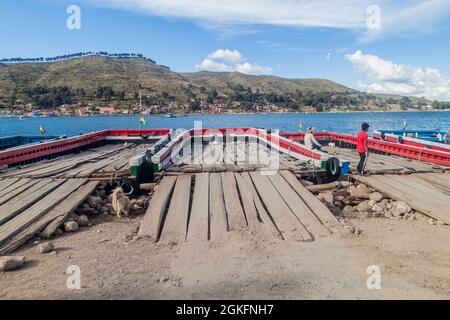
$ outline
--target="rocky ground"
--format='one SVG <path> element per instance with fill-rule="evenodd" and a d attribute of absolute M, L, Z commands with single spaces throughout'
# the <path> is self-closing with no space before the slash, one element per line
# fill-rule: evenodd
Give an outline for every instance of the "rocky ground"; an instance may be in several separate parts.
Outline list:
<path fill-rule="evenodd" d="M 393 220 L 404 220 L 413 221 L 417 220 L 424 221 L 430 224 L 445 224 L 410 208 L 406 202 L 400 201 L 395 201 L 389 198 L 385 195 L 361 183 L 348 181 L 342 181 L 338 183 L 334 189 L 318 193 L 318 198 L 327 205 L 332 212 L 344 223 L 351 218 L 355 219 L 376 218 L 385 218 Z"/>
<path fill-rule="evenodd" d="M 147 239 L 139 239 L 136 235 L 152 191 L 147 192 L 132 198 L 133 208 L 131 216 L 118 218 L 112 212 L 110 194 L 112 190 L 108 185 L 100 185 L 95 194 L 80 206 L 52 240 L 35 239 L 13 254 L 26 259 L 9 262 L 20 267 L 8 272 L 0 272 L 0 299 L 174 299 L 430 299 L 450 299 L 450 234 L 448 227 L 415 212 L 404 203 L 394 201 L 362 184 L 342 181 L 333 189 L 316 194 L 351 231 L 351 236 L 319 238 L 309 244 L 278 240 L 269 241 L 254 234 L 237 234 L 224 244 L 211 243 L 155 244 Z M 369 266 L 379 266 L 381 274 L 381 288 L 369 290 L 367 284 Z M 78 267 L 81 274 L 81 289 L 72 289 L 67 286 L 72 266 Z"/>

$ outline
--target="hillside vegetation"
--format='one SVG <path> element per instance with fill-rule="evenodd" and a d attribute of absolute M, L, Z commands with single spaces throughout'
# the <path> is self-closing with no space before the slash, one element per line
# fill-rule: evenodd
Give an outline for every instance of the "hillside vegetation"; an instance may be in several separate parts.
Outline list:
<path fill-rule="evenodd" d="M 199 72 L 193 73 L 177 73 L 142 58 L 131 58 L 125 59 L 97 56 L 90 56 L 70 60 L 45 63 L 24 63 L 0 64 L 0 108 L 12 108 L 20 106 L 34 106 L 44 109 L 55 108 L 63 104 L 110 106 L 132 109 L 140 105 L 144 107 L 158 105 L 169 109 L 183 109 L 189 111 L 205 110 L 205 105 L 222 105 L 228 108 L 235 108 L 250 111 L 259 109 L 258 106 L 268 106 L 298 110 L 310 109 L 321 111 L 332 109 L 385 109 L 395 105 L 406 108 L 432 103 L 423 99 L 368 94 L 359 92 L 328 80 L 316 79 L 286 79 L 274 76 L 255 76 L 238 73 Z"/>

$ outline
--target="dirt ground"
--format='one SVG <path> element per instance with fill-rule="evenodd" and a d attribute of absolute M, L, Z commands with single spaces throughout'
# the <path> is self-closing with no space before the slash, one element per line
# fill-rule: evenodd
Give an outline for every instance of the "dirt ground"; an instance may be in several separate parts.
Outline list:
<path fill-rule="evenodd" d="M 341 238 L 320 238 L 313 242 L 268 241 L 253 234 L 234 234 L 230 240 L 223 244 L 203 243 L 185 243 L 181 245 L 160 243 L 154 244 L 149 239 L 129 240 L 129 235 L 137 231 L 141 216 L 130 219 L 98 218 L 91 227 L 81 229 L 76 233 L 59 236 L 53 240 L 57 254 L 39 254 L 35 248 L 36 244 L 30 243 L 13 255 L 24 255 L 27 260 L 26 266 L 19 270 L 0 274 L 0 299 L 450 299 L 450 227 L 443 225 L 429 225 L 421 221 L 412 221 L 381 219 L 350 220 L 352 224 L 362 230 L 361 235 Z M 76 290 L 66 288 L 66 268 L 72 264 L 80 267 L 82 289 Z M 381 290 L 369 290 L 366 284 L 368 276 L 367 269 L 371 264 L 381 267 Z"/>

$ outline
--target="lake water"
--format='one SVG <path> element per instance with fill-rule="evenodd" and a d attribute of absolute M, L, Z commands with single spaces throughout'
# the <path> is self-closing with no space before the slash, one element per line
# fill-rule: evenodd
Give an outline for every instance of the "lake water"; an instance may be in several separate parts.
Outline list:
<path fill-rule="evenodd" d="M 377 129 L 402 129 L 405 119 L 409 129 L 439 129 L 448 130 L 450 126 L 450 112 L 398 112 L 392 113 L 366 112 L 358 113 L 328 113 L 306 114 L 246 114 L 224 115 L 191 115 L 183 117 L 169 118 L 159 115 L 145 116 L 147 123 L 140 128 L 194 128 L 194 121 L 202 121 L 204 127 L 253 127 L 277 129 L 284 131 L 298 131 L 300 121 L 302 121 L 304 130 L 310 126 L 314 126 L 316 131 L 329 131 L 354 134 L 358 132 L 363 122 L 368 122 L 371 126 L 370 131 Z M 38 135 L 40 125 L 44 126 L 48 135 L 66 135 L 70 136 L 107 129 L 139 129 L 138 116 L 97 116 L 95 117 L 70 117 L 28 118 L 21 120 L 14 118 L 0 118 L 0 136 L 13 135 Z"/>

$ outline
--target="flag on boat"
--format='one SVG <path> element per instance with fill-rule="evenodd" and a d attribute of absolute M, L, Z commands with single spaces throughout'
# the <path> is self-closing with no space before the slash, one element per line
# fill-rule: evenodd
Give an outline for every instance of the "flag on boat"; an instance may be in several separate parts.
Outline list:
<path fill-rule="evenodd" d="M 303 131 L 303 124 L 301 120 L 299 123 L 299 130 L 302 131 Z"/>
<path fill-rule="evenodd" d="M 144 117 L 142 116 L 140 116 L 139 121 L 140 124 L 142 125 L 146 125 L 146 121 Z"/>
<path fill-rule="evenodd" d="M 42 134 L 43 136 L 46 132 L 45 128 L 41 125 L 40 124 L 40 128 L 39 128 L 41 136 Z"/>
<path fill-rule="evenodd" d="M 405 120 L 403 124 L 403 130 L 406 130 L 407 128 L 407 121 Z"/>

